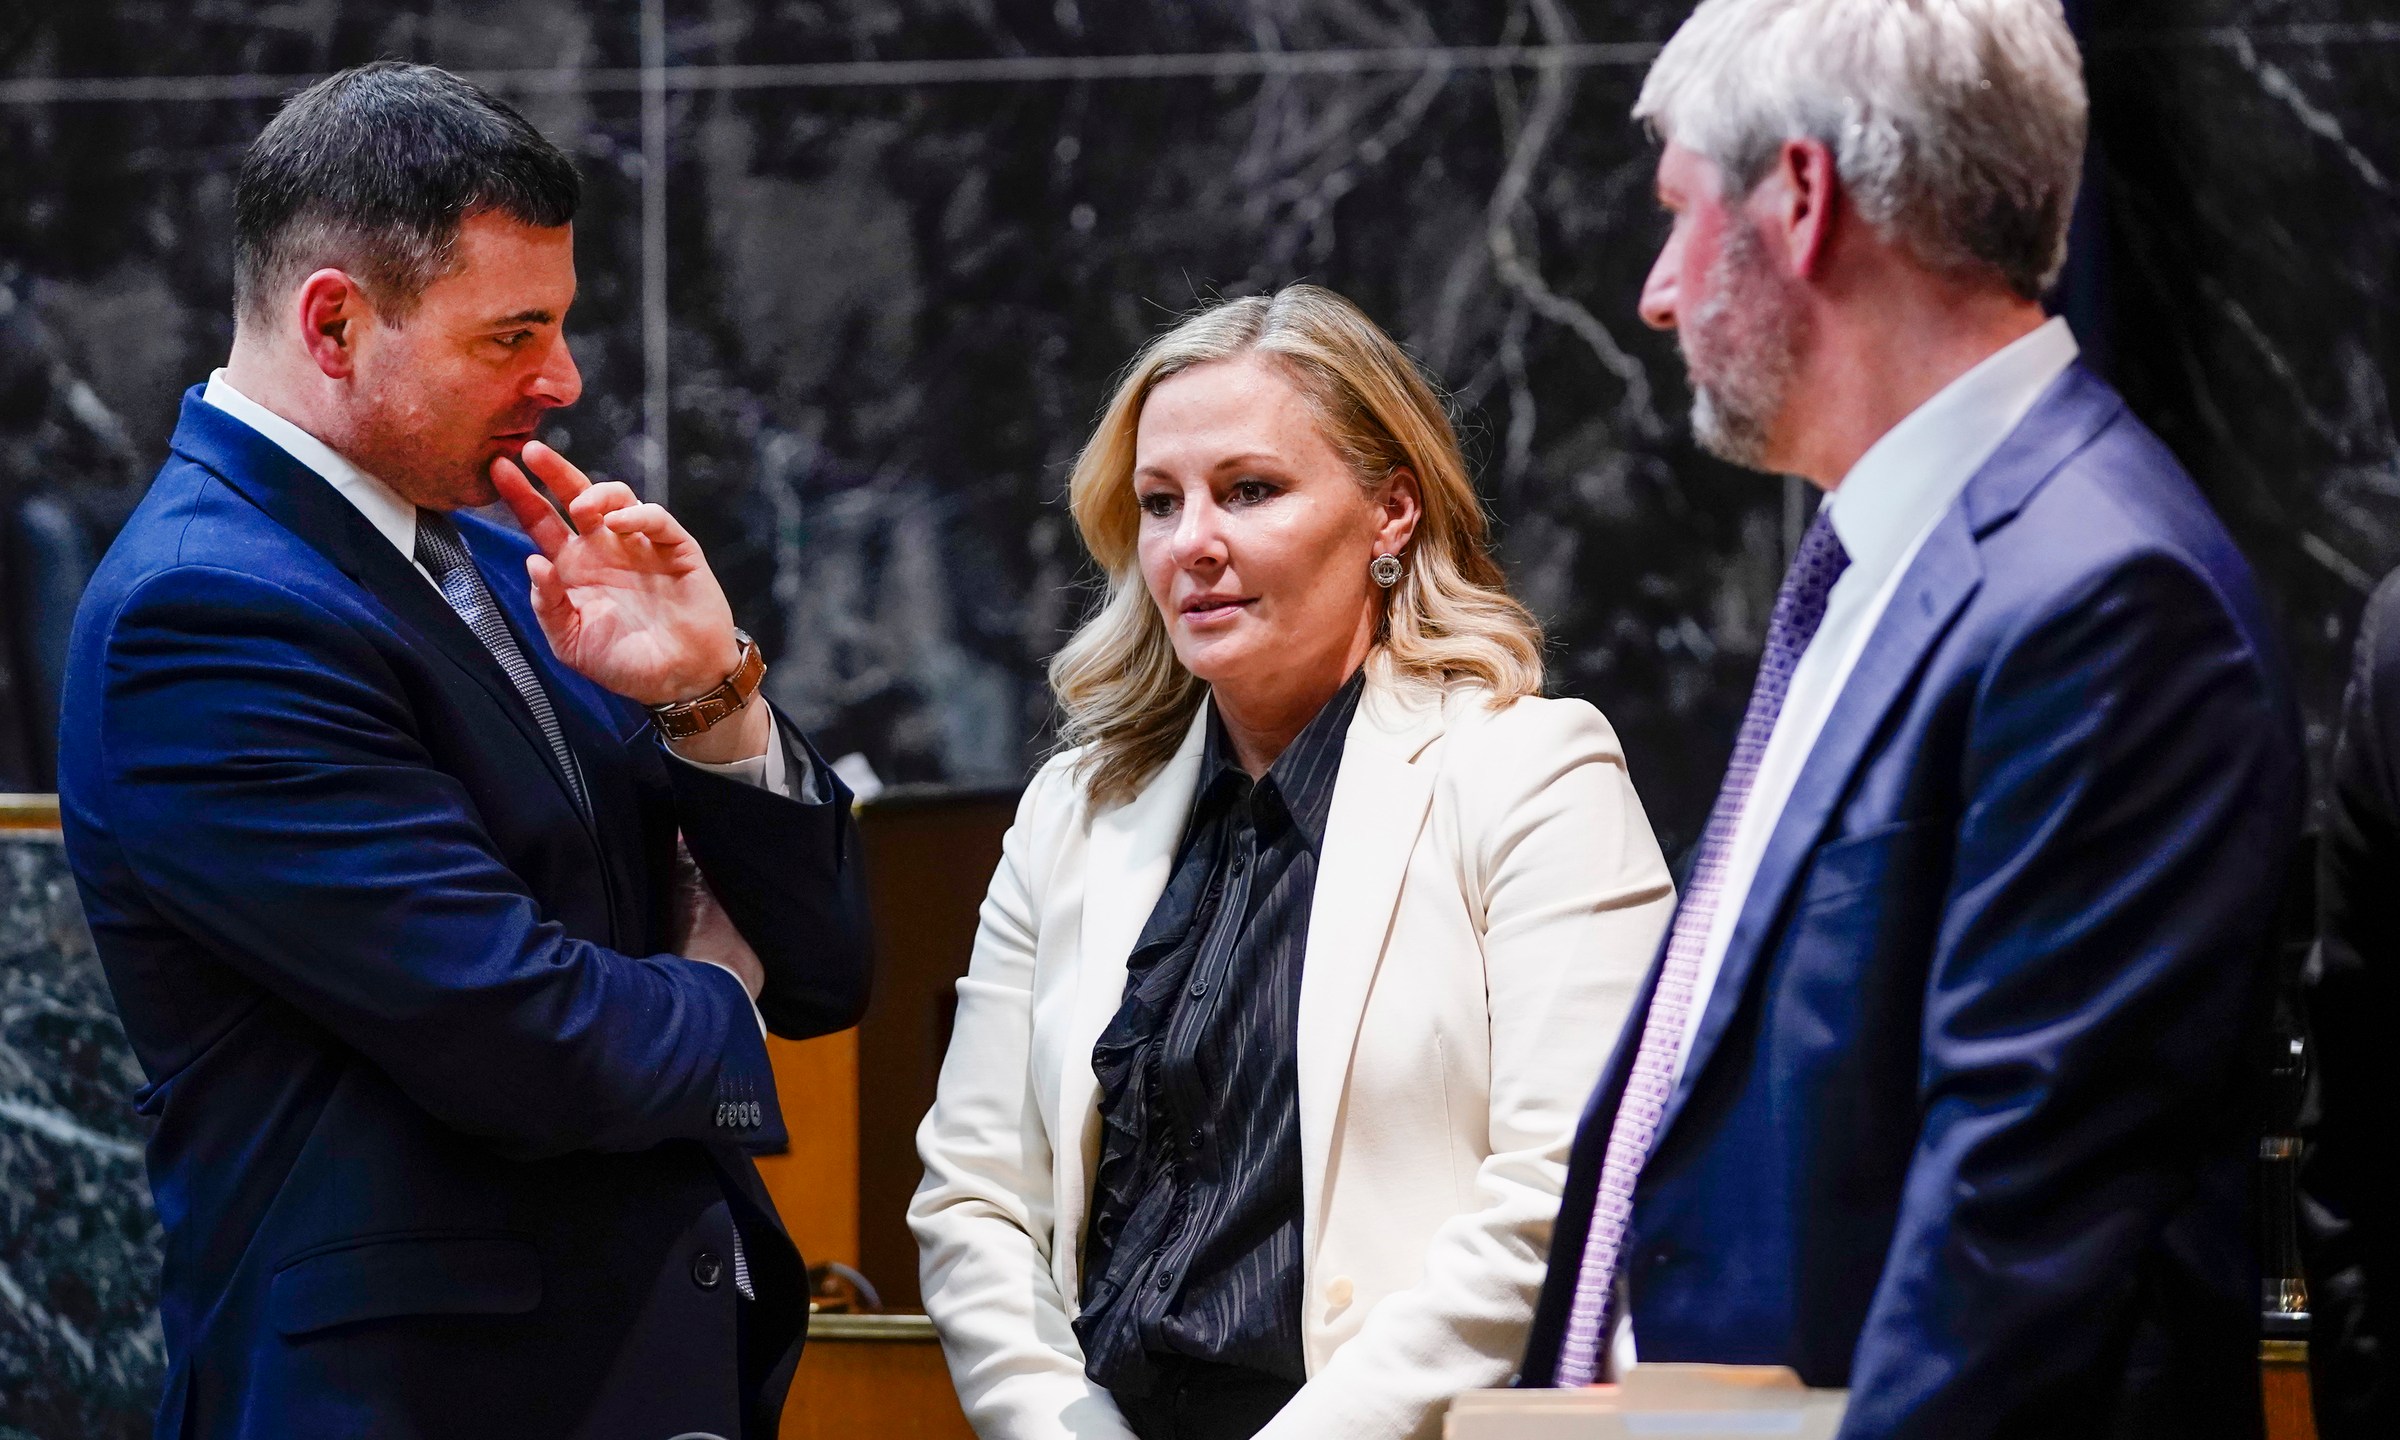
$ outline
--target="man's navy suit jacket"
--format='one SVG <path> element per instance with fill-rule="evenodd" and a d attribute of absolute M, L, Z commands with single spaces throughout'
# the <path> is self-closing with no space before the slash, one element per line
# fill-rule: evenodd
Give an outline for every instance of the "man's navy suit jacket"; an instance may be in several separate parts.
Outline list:
<path fill-rule="evenodd" d="M 1812 1385 L 1852 1387 L 1845 1437 L 1936 1440 L 2105 1434 L 2240 1435 L 2257 1430 L 2255 1248 L 2248 1194 L 2271 924 L 2300 817 L 2302 784 L 2295 710 L 2248 568 L 2182 469 L 2104 383 L 2078 365 L 2057 380 L 1938 521 L 1894 593 L 1811 752 L 1769 841 L 1637 1189 L 1622 1271 L 1642 1359 L 1791 1365 Z M 1648 1002 L 1631 1018 L 1580 1129 L 1522 1383 L 1549 1384 L 1591 1217 L 1600 1166 Z"/>
<path fill-rule="evenodd" d="M 548 691 L 591 796 L 587 819 L 526 705 L 488 652 L 421 574 L 323 479 L 191 391 L 168 460 L 82 599 L 65 687 L 60 773 L 67 848 L 126 1028 L 150 1078 L 139 1105 L 157 1120 L 148 1165 L 165 1236 L 162 1312 L 170 1367 L 158 1436 L 639 1437 L 769 1434 L 805 1330 L 805 1274 L 746 1153 L 785 1139 L 766 1051 L 743 987 L 725 971 L 668 954 L 677 830 L 769 975 L 758 1009 L 777 1034 L 803 1037 L 855 1023 L 868 983 L 862 882 L 846 793 L 809 806 L 671 760 L 640 710 L 558 665 L 530 614 L 521 537 L 466 515 L 459 528 Z M 732 1263 L 738 1222 L 758 1303 L 737 1308 Z"/>

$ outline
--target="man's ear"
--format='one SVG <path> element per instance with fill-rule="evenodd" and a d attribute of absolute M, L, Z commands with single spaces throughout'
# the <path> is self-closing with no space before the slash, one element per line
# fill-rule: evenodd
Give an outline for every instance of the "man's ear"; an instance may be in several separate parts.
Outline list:
<path fill-rule="evenodd" d="M 1767 178 L 1752 191 L 1752 217 L 1769 236 L 1780 240 L 1789 272 L 1797 279 L 1817 280 L 1829 258 L 1841 198 L 1837 165 L 1829 147 L 1817 139 L 1793 139 L 1784 143 Z"/>
<path fill-rule="evenodd" d="M 363 329 L 373 319 L 373 306 L 357 283 L 343 270 L 328 267 L 312 273 L 299 285 L 294 301 L 302 342 L 322 373 L 329 379 L 347 380 L 354 371 L 357 345 Z"/>

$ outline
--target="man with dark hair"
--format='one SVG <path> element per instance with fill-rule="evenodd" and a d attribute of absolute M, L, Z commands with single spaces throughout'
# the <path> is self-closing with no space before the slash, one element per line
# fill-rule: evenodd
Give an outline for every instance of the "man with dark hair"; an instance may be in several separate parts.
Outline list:
<path fill-rule="evenodd" d="M 150 1171 L 166 1238 L 162 1309 L 169 1365 L 159 1436 L 771 1436 L 805 1328 L 805 1273 L 746 1154 L 784 1139 L 763 1034 L 817 1035 L 855 1022 L 866 990 L 863 902 L 847 794 L 801 736 L 757 695 L 763 665 L 689 534 L 620 484 L 595 484 L 531 436 L 543 414 L 580 393 L 561 323 L 573 299 L 574 167 L 506 105 L 438 69 L 382 63 L 339 74 L 296 96 L 258 138 L 237 180 L 239 319 L 229 364 L 187 395 L 169 459 L 83 597 L 66 676 L 60 786 L 68 850 L 126 1027 L 149 1075 Z M 532 540 L 459 511 L 504 497 Z"/>
<path fill-rule="evenodd" d="M 511 108 L 490 100 L 455 76 L 431 67 L 382 62 L 363 66 L 293 97 L 243 158 L 236 187 L 235 305 L 242 319 L 272 324 L 290 287 L 328 258 L 345 257 L 388 321 L 403 322 L 453 258 L 459 218 L 475 210 L 497 210 L 534 227 L 553 229 L 570 224 L 580 203 L 580 179 L 571 162 Z M 416 123 L 396 130 L 384 126 L 394 106 L 412 110 Z M 342 163 L 346 158 L 379 151 L 375 165 Z"/>

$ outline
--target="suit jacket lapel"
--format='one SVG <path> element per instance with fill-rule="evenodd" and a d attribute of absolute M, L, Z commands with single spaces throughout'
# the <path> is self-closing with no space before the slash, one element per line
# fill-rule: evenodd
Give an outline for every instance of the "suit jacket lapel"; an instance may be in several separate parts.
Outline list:
<path fill-rule="evenodd" d="M 1332 798 L 1312 902 L 1298 1016 L 1297 1087 L 1303 1173 L 1304 1254 L 1313 1252 L 1321 1221 L 1322 1183 L 1364 1011 L 1387 941 L 1409 860 L 1430 807 L 1434 781 L 1430 768 L 1413 763 L 1444 727 L 1439 693 L 1383 682 L 1373 673 L 1348 734 Z"/>
<path fill-rule="evenodd" d="M 2045 480 L 2122 411 L 2122 401 L 2078 363 L 2068 368 L 1971 479 L 1956 502 L 1939 518 L 1896 589 L 1816 739 L 1760 860 L 1677 1086 L 1663 1114 L 1653 1149 L 1667 1136 L 1742 1001 L 1762 951 L 1780 932 L 1786 903 L 1886 716 L 1912 685 L 1932 650 L 1982 582 L 1978 541 L 2009 519 Z"/>
<path fill-rule="evenodd" d="M 1658 1133 L 1665 1136 L 1733 1017 L 1765 941 L 1778 932 L 1787 894 L 1800 875 L 1885 716 L 1913 682 L 1926 656 L 1982 580 L 1973 537 L 1958 506 L 1953 505 L 1937 522 L 1878 621 L 1825 722 L 1783 808 L 1754 875 L 1706 1007 L 1694 1034 L 1680 1081 L 1665 1110 Z"/>
<path fill-rule="evenodd" d="M 463 522 L 457 529 L 511 631 L 516 631 L 516 649 L 526 657 L 577 760 L 587 790 L 594 786 L 593 770 L 606 770 L 597 761 L 622 743 L 607 719 L 607 703 L 592 683 L 560 664 L 534 613 L 523 558 L 505 530 Z M 576 794 L 541 728 L 506 672 L 438 592 L 433 597 L 475 645 L 517 704 L 512 712 L 542 755 L 567 804 L 576 804 Z M 593 811 L 600 809 L 600 794 L 593 792 Z M 588 814 L 585 823 L 595 823 L 595 816 Z"/>
<path fill-rule="evenodd" d="M 644 866 L 640 837 L 620 833 L 610 819 L 639 814 L 630 769 L 614 760 L 627 745 L 644 743 L 641 735 L 622 730 L 622 713 L 607 692 L 559 663 L 534 615 L 520 551 L 508 532 L 473 523 L 458 526 L 472 556 L 550 701 L 563 735 L 575 756 L 590 805 L 584 817 L 620 903 L 639 893 L 638 867 Z M 575 797 L 551 749 L 527 710 L 524 716 L 564 800 L 573 806 Z M 619 934 L 619 949 L 665 943 L 666 937 Z M 783 743 L 779 730 L 769 743 Z M 517 710 L 526 710 L 519 696 Z M 636 729 L 647 730 L 646 719 Z"/>
<path fill-rule="evenodd" d="M 656 859 L 646 851 L 642 806 L 633 766 L 624 757 L 628 750 L 651 745 L 646 717 L 633 732 L 622 732 L 596 687 L 545 659 L 530 657 L 551 693 L 564 738 L 576 756 L 590 806 L 585 818 L 594 838 L 598 859 L 608 877 L 615 930 L 611 948 L 642 954 L 669 945 L 672 936 L 657 926 L 663 917 L 646 880 Z M 778 726 L 768 743 L 786 743 Z"/>
<path fill-rule="evenodd" d="M 1070 1026 L 1063 1043 L 1064 1074 L 1059 1085 L 1059 1111 L 1052 1121 L 1054 1189 L 1060 1204 L 1059 1235 L 1080 1254 L 1082 1217 L 1088 1204 L 1090 1171 L 1098 1156 L 1097 1081 L 1090 1066 L 1093 1046 L 1121 1005 L 1129 955 L 1167 882 L 1197 787 L 1208 718 L 1204 700 L 1175 755 L 1132 800 L 1091 816 L 1086 850 Z"/>
<path fill-rule="evenodd" d="M 553 713 L 586 772 L 598 768 L 589 725 L 579 727 L 576 720 L 589 717 L 590 706 L 582 691 L 587 683 L 560 668 L 532 613 L 523 563 L 515 547 L 498 542 L 504 532 L 470 520 L 458 525 L 460 535 L 523 653 L 552 702 Z M 563 800 L 578 812 L 597 843 L 596 818 L 576 800 L 574 788 L 529 707 L 503 669 L 448 602 L 410 563 L 401 567 L 416 584 L 408 590 L 409 602 L 427 609 L 429 625 L 438 619 L 450 622 L 439 632 L 449 640 L 444 652 L 453 652 L 460 636 L 481 662 L 474 672 L 487 688 L 505 697 L 512 722 L 535 749 Z"/>

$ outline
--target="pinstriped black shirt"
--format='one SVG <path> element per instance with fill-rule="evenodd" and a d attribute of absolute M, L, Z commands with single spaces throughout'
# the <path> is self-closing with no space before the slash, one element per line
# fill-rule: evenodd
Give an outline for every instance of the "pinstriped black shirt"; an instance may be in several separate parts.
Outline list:
<path fill-rule="evenodd" d="M 1364 681 L 1355 674 L 1254 784 L 1242 769 L 1212 708 L 1198 791 L 1173 872 L 1131 955 L 1120 1009 L 1094 1048 L 1103 1134 L 1085 1255 L 1082 1309 L 1075 1325 L 1091 1379 L 1115 1392 L 1145 1397 L 1180 1357 L 1236 1366 L 1300 1384 L 1306 1377 L 1303 1343 L 1302 1185 L 1296 1077 L 1296 1027 L 1310 911 L 1333 787 Z"/>

